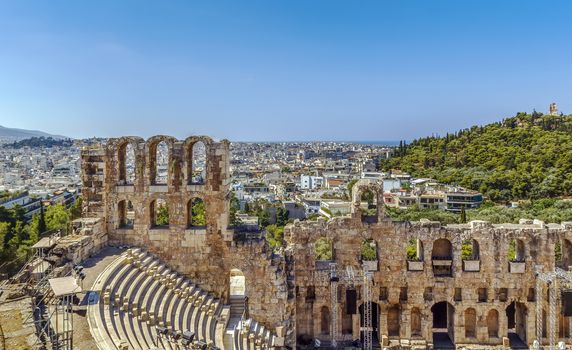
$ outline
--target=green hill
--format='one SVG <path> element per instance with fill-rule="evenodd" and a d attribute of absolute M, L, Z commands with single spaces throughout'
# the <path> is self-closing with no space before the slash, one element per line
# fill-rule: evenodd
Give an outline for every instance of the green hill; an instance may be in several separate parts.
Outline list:
<path fill-rule="evenodd" d="M 493 201 L 501 201 L 568 196 L 572 196 L 572 115 L 544 115 L 535 112 L 531 114 L 521 113 L 497 123 L 481 126 L 474 126 L 443 137 L 428 137 L 419 139 L 398 148 L 394 157 L 381 163 L 382 170 L 398 169 L 419 177 L 431 177 L 443 183 L 454 183 L 472 189 L 480 191 Z"/>

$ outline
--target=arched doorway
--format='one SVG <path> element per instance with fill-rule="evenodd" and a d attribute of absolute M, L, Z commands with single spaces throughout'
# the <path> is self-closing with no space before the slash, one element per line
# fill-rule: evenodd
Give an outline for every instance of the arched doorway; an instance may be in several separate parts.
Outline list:
<path fill-rule="evenodd" d="M 376 302 L 371 302 L 372 326 L 372 338 L 374 346 L 379 343 L 379 306 Z M 359 308 L 360 320 L 360 338 L 363 343 L 364 337 L 364 303 L 362 303 Z"/>
<path fill-rule="evenodd" d="M 527 310 L 526 306 L 522 303 L 513 301 L 506 309 L 506 313 L 508 324 L 508 336 L 510 343 L 511 348 L 515 348 L 519 347 L 526 346 L 526 324 Z"/>
<path fill-rule="evenodd" d="M 119 147 L 118 152 L 119 179 L 119 185 L 130 185 L 134 184 L 135 178 L 135 157 L 134 148 L 131 143 L 125 143 Z"/>
<path fill-rule="evenodd" d="M 451 304 L 445 301 L 442 301 L 434 304 L 431 309 L 433 320 L 433 341 L 435 348 L 442 349 L 454 349 L 454 317 L 455 309 Z"/>

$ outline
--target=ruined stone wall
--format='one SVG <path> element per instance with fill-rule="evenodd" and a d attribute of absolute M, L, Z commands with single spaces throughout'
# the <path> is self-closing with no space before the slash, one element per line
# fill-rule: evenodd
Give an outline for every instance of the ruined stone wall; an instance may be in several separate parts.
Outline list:
<path fill-rule="evenodd" d="M 296 298 L 296 327 L 298 340 L 305 336 L 329 339 L 331 320 L 326 316 L 331 307 L 330 286 L 326 264 L 316 261 L 314 246 L 317 240 L 325 236 L 333 242 L 333 260 L 337 265 L 339 275 L 344 277 L 346 267 L 351 266 L 355 272 L 361 271 L 360 251 L 363 241 L 370 239 L 376 242 L 378 261 L 374 264 L 372 301 L 379 306 L 377 333 L 378 338 L 421 340 L 431 344 L 433 332 L 433 306 L 440 302 L 448 303 L 449 322 L 447 326 L 451 340 L 457 344 L 502 344 L 502 338 L 507 336 L 508 322 L 507 309 L 514 301 L 522 324 L 515 327 L 523 340 L 529 343 L 536 338 L 535 302 L 536 270 L 553 271 L 555 264 L 555 243 L 565 240 L 572 240 L 572 224 L 546 225 L 540 222 L 517 225 L 492 225 L 486 222 L 473 222 L 469 224 L 443 226 L 434 222 L 394 222 L 384 217 L 382 210 L 374 220 L 363 218 L 356 209 L 351 217 L 334 219 L 330 221 L 298 222 L 286 228 L 285 237 L 289 244 L 288 251 L 293 261 L 294 291 Z M 346 311 L 346 297 L 347 283 L 338 287 L 338 333 L 345 339 L 360 338 L 360 310 L 349 316 Z M 450 260 L 452 277 L 434 276 L 433 264 L 448 264 L 447 260 L 432 260 L 433 245 L 439 239 L 446 239 L 453 245 Z M 406 250 L 411 239 L 419 239 L 423 248 L 420 271 L 409 271 Z M 481 254 L 476 263 L 463 261 L 461 257 L 462 241 L 477 240 Z M 515 238 L 524 243 L 524 261 L 515 265 L 511 271 L 508 255 L 509 244 Z M 358 306 L 363 304 L 362 281 L 357 281 Z M 563 250 L 564 260 L 572 256 L 572 250 Z M 471 314 L 475 314 L 475 325 L 470 325 Z M 474 331 L 465 329 L 466 317 L 469 328 L 473 327 Z M 478 271 L 465 271 L 476 265 Z"/>
<path fill-rule="evenodd" d="M 229 225 L 230 174 L 229 169 L 229 141 L 215 142 L 207 137 L 190 137 L 183 141 L 167 136 L 154 136 L 147 140 L 136 137 L 111 138 L 104 149 L 82 152 L 84 175 L 84 211 L 87 215 L 98 216 L 103 220 L 110 244 L 141 247 L 157 256 L 175 270 L 189 277 L 203 288 L 226 301 L 229 293 L 230 270 L 239 269 L 245 276 L 249 316 L 271 329 L 289 325 L 289 315 L 293 313 L 293 306 L 287 302 L 287 291 L 284 258 L 274 255 L 264 239 L 238 240 Z M 206 155 L 206 176 L 202 183 L 194 183 L 191 178 L 192 146 L 199 141 L 204 142 Z M 156 183 L 156 148 L 161 141 L 168 145 L 168 174 L 166 184 Z M 189 226 L 189 203 L 194 197 L 204 200 L 206 212 L 206 226 L 197 227 Z M 164 199 L 169 209 L 169 226 L 153 226 L 153 212 L 151 204 L 156 199 Z M 134 182 L 125 181 L 125 151 L 127 143 L 133 147 L 135 158 Z M 132 203 L 134 214 L 133 225 L 127 226 L 122 223 L 122 206 L 128 202 Z"/>
<path fill-rule="evenodd" d="M 379 309 L 375 322 L 376 336 L 381 340 L 385 335 L 391 340 L 410 340 L 432 343 L 434 313 L 448 319 L 444 329 L 456 344 L 500 344 L 508 331 L 507 307 L 514 305 L 518 314 L 515 328 L 521 339 L 530 344 L 535 338 L 536 270 L 553 271 L 555 264 L 554 248 L 561 241 L 564 267 L 572 263 L 572 224 L 548 225 L 541 222 L 524 222 L 519 225 L 494 225 L 484 222 L 443 226 L 434 222 L 403 223 L 389 221 L 381 207 L 374 216 L 362 217 L 360 206 L 362 191 L 373 191 L 378 202 L 382 203 L 382 184 L 361 179 L 354 187 L 352 213 L 350 217 L 336 218 L 330 221 L 297 222 L 285 228 L 285 238 L 288 244 L 283 256 L 272 253 L 264 239 L 240 239 L 228 226 L 230 183 L 228 141 L 215 142 L 206 137 L 191 137 L 183 141 L 166 136 L 156 136 L 147 140 L 131 137 L 111 139 L 105 148 L 82 150 L 84 218 L 97 218 L 98 234 L 93 246 L 102 242 L 143 247 L 217 296 L 227 301 L 231 270 L 238 269 L 245 275 L 249 316 L 284 335 L 285 343 L 292 346 L 303 337 L 330 339 L 331 299 L 328 262 L 316 262 L 314 248 L 317 240 L 325 236 L 333 241 L 333 262 L 337 264 L 338 274 L 343 277 L 338 288 L 338 332 L 344 340 L 360 338 L 360 310 L 363 300 L 363 279 L 359 275 L 364 264 L 360 259 L 361 246 L 366 239 L 376 243 L 377 261 L 364 263 L 373 271 L 372 300 Z M 203 184 L 190 182 L 190 147 L 200 139 L 206 146 L 206 177 Z M 169 150 L 167 184 L 155 183 L 155 151 L 160 141 L 166 142 Z M 188 227 L 188 203 L 193 198 L 202 198 L 206 206 L 207 227 Z M 163 199 L 169 206 L 169 227 L 152 226 L 152 200 Z M 135 174 L 133 184 L 124 180 L 125 144 L 131 144 L 135 154 Z M 466 239 L 478 242 L 479 257 L 471 260 L 463 260 L 461 246 Z M 134 206 L 134 221 L 132 227 L 122 227 L 121 206 L 128 201 Z M 407 246 L 413 238 L 422 249 L 421 260 L 413 263 L 407 260 Z M 347 314 L 346 293 L 352 286 L 356 289 L 358 300 L 356 314 Z M 520 262 L 510 263 L 507 256 L 512 239 L 519 240 Z M 345 275 L 346 267 L 352 267 L 357 276 L 351 287 Z M 445 267 L 451 271 L 451 276 L 437 276 L 435 272 Z M 543 308 L 548 310 L 544 292 Z M 444 312 L 436 309 L 445 304 Z M 449 244 L 452 252 L 447 257 Z"/>

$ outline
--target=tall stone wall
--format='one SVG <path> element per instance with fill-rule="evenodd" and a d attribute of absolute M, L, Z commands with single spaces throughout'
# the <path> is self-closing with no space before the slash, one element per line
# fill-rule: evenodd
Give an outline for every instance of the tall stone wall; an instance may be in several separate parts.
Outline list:
<path fill-rule="evenodd" d="M 319 239 L 326 238 L 333 243 L 333 263 L 337 263 L 338 275 L 345 276 L 347 267 L 351 267 L 357 275 L 363 268 L 360 253 L 363 242 L 371 239 L 376 245 L 377 261 L 364 263 L 373 267 L 372 300 L 379 309 L 378 316 L 374 322 L 378 339 L 405 340 L 433 343 L 434 313 L 440 318 L 448 319 L 445 329 L 455 344 L 502 344 L 502 338 L 508 336 L 509 318 L 506 311 L 516 307 L 516 326 L 512 326 L 523 341 L 530 343 L 536 338 L 535 300 L 536 270 L 553 271 L 555 266 L 555 246 L 557 242 L 569 242 L 562 245 L 563 262 L 569 262 L 572 257 L 572 249 L 564 248 L 572 239 L 572 223 L 546 225 L 538 221 L 519 224 L 492 225 L 486 222 L 475 221 L 468 224 L 442 226 L 436 222 L 394 222 L 384 216 L 381 210 L 375 218 L 363 218 L 358 208 L 351 217 L 335 218 L 331 221 L 299 222 L 286 228 L 285 237 L 289 245 L 287 250 L 292 260 L 296 301 L 296 325 L 298 340 L 305 338 L 329 339 L 331 330 L 331 301 L 328 262 L 316 261 L 315 246 Z M 359 339 L 362 322 L 359 307 L 355 314 L 347 314 L 346 291 L 353 288 L 342 278 L 338 292 L 338 334 L 345 339 Z M 462 260 L 462 242 L 476 240 L 480 253 L 469 260 Z M 413 239 L 421 249 L 421 260 L 408 267 L 407 247 Z M 519 241 L 524 254 L 517 262 L 509 263 L 508 252 L 512 240 Z M 449 266 L 451 276 L 436 276 L 434 265 Z M 363 281 L 355 280 L 358 298 L 357 305 L 363 305 Z M 450 257 L 439 254 L 446 239 L 451 245 Z M 354 193 L 362 191 L 361 186 L 371 189 L 371 184 L 358 183 Z M 445 303 L 448 316 L 437 310 L 441 301 Z M 545 301 L 544 307 L 548 313 L 548 307 Z"/>
<path fill-rule="evenodd" d="M 372 180 L 361 180 L 354 186 L 352 216 L 312 222 L 296 222 L 285 229 L 286 248 L 283 254 L 274 254 L 263 238 L 245 239 L 229 228 L 230 171 L 229 173 L 229 141 L 215 142 L 207 137 L 191 137 L 182 141 L 166 136 L 156 136 L 146 140 L 135 137 L 111 138 L 106 147 L 82 150 L 84 220 L 93 219 L 99 228 L 93 246 L 102 242 L 141 247 L 155 254 L 172 267 L 225 301 L 229 295 L 231 270 L 240 270 L 245 277 L 249 316 L 277 332 L 286 345 L 294 346 L 313 338 L 330 339 L 332 307 L 338 308 L 338 335 L 347 340 L 359 338 L 362 325 L 363 279 L 360 274 L 365 268 L 372 271 L 372 295 L 375 335 L 378 339 L 403 342 L 431 343 L 437 326 L 456 344 L 501 344 L 510 327 L 529 345 L 536 337 L 536 271 L 553 271 L 557 263 L 566 269 L 572 262 L 572 223 L 546 224 L 538 221 L 499 225 L 476 221 L 468 224 L 443 226 L 435 222 L 394 222 L 387 218 L 380 206 L 375 215 L 364 217 L 360 208 L 361 192 L 372 191 L 378 203 L 382 203 L 382 185 Z M 199 141 L 204 142 L 206 155 L 206 176 L 203 183 L 193 182 L 191 174 L 192 146 Z M 167 182 L 163 184 L 156 182 L 156 150 L 159 142 L 166 142 L 168 150 Z M 189 226 L 189 201 L 200 197 L 206 206 L 206 227 Z M 154 226 L 154 200 L 163 199 L 169 208 L 169 226 Z M 320 238 L 327 238 L 334 244 L 332 261 L 316 261 L 315 246 Z M 337 289 L 338 305 L 332 306 L 329 276 L 329 263 L 335 263 L 342 279 Z M 125 174 L 126 160 L 125 150 L 128 143 L 134 149 L 134 181 L 128 182 Z M 374 243 L 377 261 L 362 261 L 359 254 L 365 241 Z M 357 292 L 357 311 L 348 314 L 346 301 L 348 289 Z M 407 248 L 413 240 L 419 249 L 418 261 L 407 260 Z M 473 257 L 462 257 L 462 246 L 465 241 L 475 242 Z M 125 208 L 127 202 L 133 207 L 133 225 L 125 225 Z M 555 247 L 559 243 L 562 248 L 562 262 L 555 261 Z M 509 261 L 508 251 L 517 250 L 517 261 Z M 357 278 L 348 281 L 347 270 L 351 266 Z M 548 312 L 548 305 L 544 296 L 541 307 Z"/>
<path fill-rule="evenodd" d="M 274 255 L 264 239 L 240 239 L 229 227 L 229 201 L 230 189 L 229 166 L 229 141 L 215 142 L 207 137 L 190 137 L 183 141 L 167 136 L 154 136 L 147 140 L 136 137 L 125 137 L 109 140 L 105 148 L 82 151 L 84 188 L 84 215 L 99 217 L 103 220 L 110 244 L 141 247 L 156 255 L 177 271 L 189 277 L 202 287 L 228 302 L 231 270 L 238 269 L 244 274 L 246 282 L 246 293 L 249 316 L 271 329 L 289 327 L 289 314 L 293 313 L 293 306 L 288 303 L 284 258 Z M 205 145 L 206 166 L 204 182 L 194 183 L 191 174 L 192 146 L 200 141 Z M 168 174 L 166 183 L 155 182 L 157 158 L 156 151 L 159 142 L 165 142 L 168 147 Z M 200 198 L 205 204 L 206 226 L 189 226 L 190 200 Z M 159 226 L 153 224 L 154 210 L 152 203 L 159 198 L 169 207 L 169 225 Z M 126 181 L 126 147 L 128 143 L 133 148 L 135 162 L 134 181 Z M 128 202 L 133 209 L 133 225 L 125 225 L 124 212 Z"/>

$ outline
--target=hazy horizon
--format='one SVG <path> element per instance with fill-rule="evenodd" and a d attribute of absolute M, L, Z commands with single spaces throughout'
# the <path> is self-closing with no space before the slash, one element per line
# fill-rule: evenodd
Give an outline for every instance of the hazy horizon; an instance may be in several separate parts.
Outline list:
<path fill-rule="evenodd" d="M 256 140 L 410 140 L 501 120 L 522 111 L 546 112 L 550 103 L 555 101 L 563 112 L 572 112 L 572 71 L 569 61 L 572 51 L 572 36 L 567 24 L 572 2 L 496 1 L 462 2 L 449 0 L 437 2 L 415 1 L 400 2 L 370 1 L 355 3 L 337 1 L 239 2 L 226 1 L 153 3 L 104 1 L 96 2 L 0 2 L 0 126 L 30 129 L 79 138 L 166 134 L 181 138 L 196 133 L 223 139 L 251 141 Z"/>

